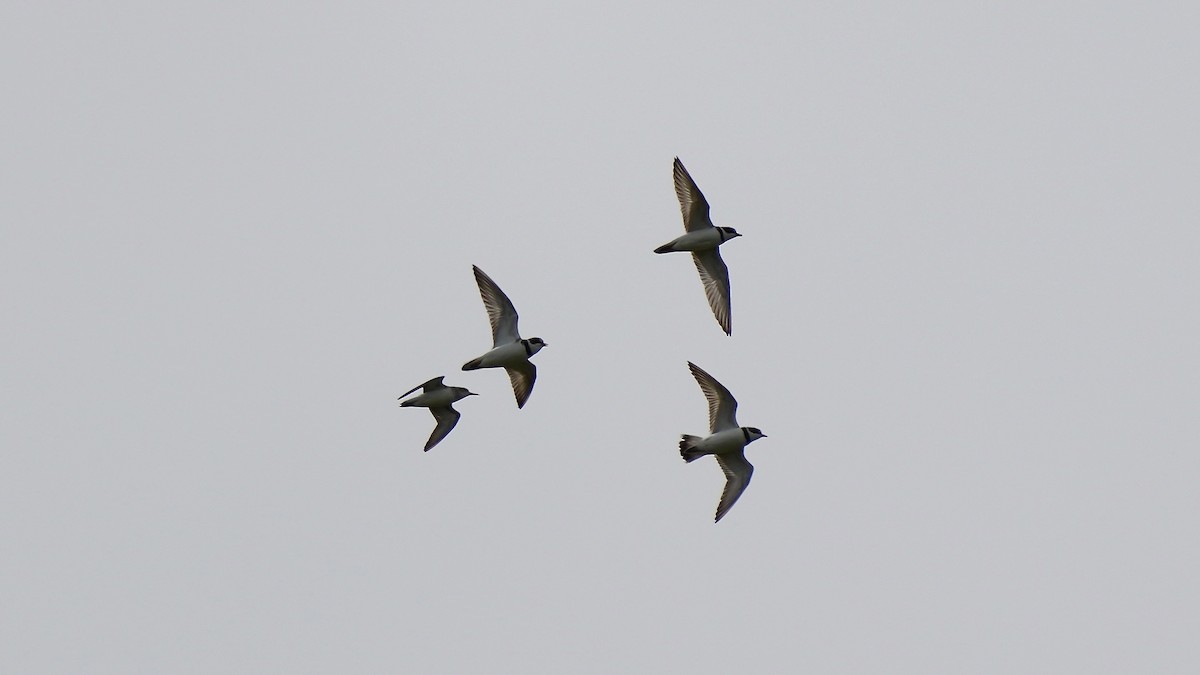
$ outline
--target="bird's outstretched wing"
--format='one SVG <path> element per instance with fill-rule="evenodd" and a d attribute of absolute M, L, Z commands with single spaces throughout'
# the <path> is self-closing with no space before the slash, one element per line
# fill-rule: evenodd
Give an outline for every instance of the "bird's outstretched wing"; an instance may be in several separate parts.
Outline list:
<path fill-rule="evenodd" d="M 531 362 L 527 360 L 516 365 L 505 367 L 510 379 L 518 407 L 522 409 L 531 394 L 536 378 L 536 366 Z"/>
<path fill-rule="evenodd" d="M 424 451 L 428 452 L 432 448 L 448 435 L 458 422 L 461 416 L 461 414 L 448 405 L 444 407 L 434 407 L 429 409 L 437 422 L 436 426 L 424 447 Z"/>
<path fill-rule="evenodd" d="M 515 342 L 520 340 L 518 329 L 518 314 L 510 300 L 494 281 L 477 266 L 473 266 L 474 275 L 486 310 L 488 315 L 494 338 L 494 347 Z"/>
<path fill-rule="evenodd" d="M 680 205 L 684 223 L 685 231 L 689 232 L 705 228 L 713 227 L 709 214 L 710 208 L 704 196 L 680 160 L 676 157 L 673 164 L 673 175 L 675 189 Z"/>
<path fill-rule="evenodd" d="M 710 250 L 693 252 L 693 259 L 700 276 L 708 302 L 718 323 L 727 335 L 731 335 L 731 311 L 729 275 L 727 267 L 720 255 L 719 250 L 715 248 Z"/>
<path fill-rule="evenodd" d="M 737 428 L 736 416 L 737 402 L 730 392 L 714 378 L 701 368 L 689 361 L 688 365 L 690 370 L 703 392 L 709 404 L 709 413 L 710 431 L 714 433 L 724 430 Z"/>
<path fill-rule="evenodd" d="M 749 484 L 753 473 L 753 466 L 746 460 L 743 449 L 735 453 L 726 453 L 714 455 L 726 477 L 726 483 L 716 513 L 714 522 L 719 522 L 737 501 Z"/>
<path fill-rule="evenodd" d="M 442 381 L 445 376 L 441 376 L 430 379 L 426 382 L 411 389 L 400 396 L 399 399 L 402 399 L 418 389 L 422 389 L 426 393 L 434 389 L 440 388 L 443 386 Z"/>

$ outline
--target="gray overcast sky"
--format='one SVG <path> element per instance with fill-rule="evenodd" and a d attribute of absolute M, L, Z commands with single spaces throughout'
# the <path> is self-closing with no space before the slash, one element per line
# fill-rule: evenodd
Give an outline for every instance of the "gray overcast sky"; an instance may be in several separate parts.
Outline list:
<path fill-rule="evenodd" d="M 565 3 L 249 2 L 233 3 L 23 2 L 0 9 L 0 229 L 0 379 L 0 671 L 16 673 L 240 672 L 591 673 L 1191 673 L 1200 669 L 1198 329 L 1200 178 L 1197 12 L 1193 3 Z M 706 431 L 706 407 L 685 361 L 700 363 L 740 399 L 740 421 L 770 434 L 746 453 L 758 470 L 748 492 L 718 526 L 711 521 L 723 480 L 715 461 L 681 462 L 677 435 Z M 733 284 L 733 337 L 719 332 L 688 257 L 650 253 L 683 230 L 669 172 L 679 154 L 712 204 L 714 220 L 746 235 L 723 248 Z M 502 371 L 458 371 L 491 343 L 470 265 L 484 268 L 515 301 L 524 335 L 547 339 L 530 404 L 518 412 Z M 433 418 L 395 405 L 400 392 L 437 374 L 483 395 L 461 402 L 461 424 L 434 452 L 420 452 Z"/>

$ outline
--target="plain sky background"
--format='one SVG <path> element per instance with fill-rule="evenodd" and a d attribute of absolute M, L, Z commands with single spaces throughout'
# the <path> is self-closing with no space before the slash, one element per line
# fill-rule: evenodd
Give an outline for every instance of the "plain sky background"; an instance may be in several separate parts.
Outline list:
<path fill-rule="evenodd" d="M 0 9 L 0 284 L 0 670 L 7 673 L 1020 673 L 1193 673 L 1200 669 L 1200 320 L 1199 18 L 1194 3 L 250 2 L 12 2 Z M 681 462 L 677 435 L 706 431 L 706 401 L 685 367 L 689 358 L 708 370 L 740 399 L 739 421 L 770 434 L 746 453 L 758 471 L 746 494 L 720 525 L 711 522 L 724 479 L 714 461 Z M 719 332 L 688 256 L 650 253 L 683 231 L 669 166 L 678 154 L 712 203 L 714 220 L 745 234 L 722 249 L 732 275 L 733 337 Z M 491 339 L 470 266 L 484 268 L 515 301 L 524 335 L 547 339 L 530 403 L 519 412 L 502 371 L 459 372 Z M 420 452 L 434 419 L 396 404 L 400 392 L 439 374 L 483 395 L 461 402 L 462 422 L 432 453 Z"/>

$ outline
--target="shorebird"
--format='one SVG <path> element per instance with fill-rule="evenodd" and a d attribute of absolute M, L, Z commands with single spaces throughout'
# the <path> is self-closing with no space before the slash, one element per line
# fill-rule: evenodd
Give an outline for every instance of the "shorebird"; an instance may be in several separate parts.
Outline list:
<path fill-rule="evenodd" d="M 708 401 L 710 430 L 710 435 L 705 437 L 683 434 L 679 445 L 681 456 L 689 463 L 705 455 L 713 455 L 726 477 L 726 484 L 716 511 L 715 522 L 719 522 L 746 489 L 753 473 L 753 467 L 746 459 L 744 453 L 745 446 L 754 441 L 766 437 L 758 428 L 739 426 L 736 420 L 737 402 L 730 392 L 707 372 L 689 361 L 688 366 Z"/>
<path fill-rule="evenodd" d="M 428 451 L 446 437 L 459 421 L 461 414 L 452 407 L 453 403 L 471 395 L 478 395 L 465 388 L 446 386 L 442 383 L 444 376 L 439 376 L 415 387 L 398 398 L 402 399 L 418 389 L 424 389 L 422 394 L 401 402 L 400 407 L 424 407 L 429 409 L 437 423 L 432 433 L 424 447 L 424 451 Z"/>
<path fill-rule="evenodd" d="M 727 335 L 731 335 L 730 283 L 728 270 L 718 251 L 720 245 L 741 235 L 732 227 L 715 227 L 711 221 L 709 204 L 677 156 L 672 164 L 675 189 L 681 208 L 685 230 L 685 234 L 655 249 L 656 254 L 684 251 L 691 252 L 702 282 L 708 302 L 718 323 Z"/>
<path fill-rule="evenodd" d="M 518 331 L 518 315 L 512 303 L 495 282 L 477 266 L 473 266 L 474 275 L 491 325 L 494 341 L 493 349 L 463 365 L 462 370 L 466 371 L 487 368 L 503 367 L 509 376 L 518 407 L 522 408 L 531 394 L 536 378 L 536 369 L 530 358 L 548 344 L 538 337 L 522 339 Z"/>

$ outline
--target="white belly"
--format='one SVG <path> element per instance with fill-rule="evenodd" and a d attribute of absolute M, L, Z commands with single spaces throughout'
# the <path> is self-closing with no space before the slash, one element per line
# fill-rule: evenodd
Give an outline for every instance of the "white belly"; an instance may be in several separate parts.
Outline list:
<path fill-rule="evenodd" d="M 717 248 L 721 243 L 721 232 L 715 228 L 704 228 L 704 229 L 686 233 L 671 242 L 671 246 L 678 251 L 702 251 Z"/>
<path fill-rule="evenodd" d="M 444 388 L 427 393 L 423 393 L 409 400 L 408 404 L 413 406 L 424 407 L 443 407 L 452 403 L 459 399 L 455 395 L 454 391 L 448 388 Z"/>
<path fill-rule="evenodd" d="M 740 428 L 734 428 L 715 433 L 703 439 L 695 447 L 707 454 L 719 454 L 741 450 L 746 444 L 745 436 Z"/>
<path fill-rule="evenodd" d="M 484 354 L 480 359 L 480 368 L 488 368 L 503 367 L 517 364 L 528 359 L 526 352 L 525 347 L 522 343 L 518 342 L 497 347 Z"/>

